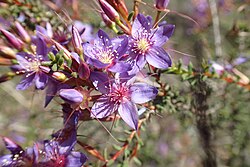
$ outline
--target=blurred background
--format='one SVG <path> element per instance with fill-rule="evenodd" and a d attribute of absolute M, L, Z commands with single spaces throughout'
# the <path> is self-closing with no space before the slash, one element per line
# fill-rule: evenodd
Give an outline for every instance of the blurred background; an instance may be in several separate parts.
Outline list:
<path fill-rule="evenodd" d="M 127 163 L 128 166 L 160 167 L 197 167 L 204 166 L 204 157 L 211 155 L 216 161 L 216 166 L 225 167 L 250 167 L 250 102 L 249 89 L 240 86 L 221 79 L 206 79 L 203 85 L 204 89 L 191 84 L 187 80 L 183 80 L 183 76 L 166 74 L 163 79 L 168 85 L 168 94 L 163 104 L 158 104 L 160 109 L 146 123 L 141 132 L 141 138 L 140 149 L 135 160 Z M 227 72 L 248 83 L 250 74 L 249 61 L 238 65 L 235 61 L 242 57 L 250 58 L 250 29 L 249 25 L 250 11 L 250 0 L 176 0 L 170 2 L 168 7 L 171 11 L 162 20 L 175 25 L 176 29 L 173 36 L 164 47 L 170 54 L 175 64 L 181 63 L 184 68 L 191 62 L 198 70 L 204 60 L 216 63 L 223 67 L 227 65 L 234 65 L 235 70 Z M 56 98 L 48 107 L 44 109 L 44 92 L 31 89 L 24 91 L 16 91 L 15 87 L 21 78 L 16 78 L 0 85 L 0 135 L 9 137 L 24 146 L 32 146 L 33 142 L 49 138 L 51 134 L 62 127 L 60 100 Z M 22 19 L 24 24 L 32 30 L 35 24 L 44 25 L 49 22 L 67 35 L 67 27 L 73 22 L 69 19 L 81 21 L 94 35 L 100 27 L 115 36 L 113 32 L 105 27 L 97 10 L 98 6 L 95 0 L 73 0 L 41 1 L 36 0 L 32 1 L 0 1 L 0 18 L 1 26 L 8 25 L 4 23 L 5 19 L 10 22 L 17 19 Z M 115 144 L 118 148 L 121 144 L 115 141 L 98 122 L 94 121 L 81 122 L 78 131 L 79 139 L 92 146 L 101 152 L 111 150 Z M 194 99 L 198 101 L 196 96 L 199 91 L 205 91 L 206 104 L 202 105 L 206 107 L 205 118 L 195 112 L 196 106 Z M 155 18 L 154 0 L 143 0 L 139 7 L 141 13 L 148 14 Z M 130 129 L 122 122 L 117 122 L 111 133 L 118 139 L 126 138 L 126 134 L 122 133 L 124 129 Z M 88 154 L 89 159 L 88 166 L 100 166 L 100 161 Z M 133 10 L 134 0 L 126 0 L 129 11 Z M 0 146 L 0 155 L 7 153 L 1 141 Z M 0 75 L 5 73 L 10 69 L 1 66 Z M 122 156 L 113 166 L 123 166 L 118 163 L 123 161 Z M 105 123 L 106 127 L 111 128 L 111 123 Z M 0 44 L 5 39 L 1 37 Z"/>

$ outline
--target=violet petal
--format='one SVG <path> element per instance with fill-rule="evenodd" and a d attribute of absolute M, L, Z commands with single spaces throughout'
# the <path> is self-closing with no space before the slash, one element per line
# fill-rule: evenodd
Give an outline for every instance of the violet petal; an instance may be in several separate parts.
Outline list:
<path fill-rule="evenodd" d="M 146 59 L 149 64 L 157 68 L 164 69 L 165 69 L 171 66 L 172 63 L 170 57 L 166 51 L 162 48 L 160 47 L 156 47 L 156 46 L 151 48 L 146 56 Z"/>
<path fill-rule="evenodd" d="M 22 146 L 20 146 L 8 138 L 7 137 L 3 137 L 3 140 L 6 147 L 11 153 L 15 155 L 15 154 L 19 154 L 21 153 L 19 152 L 24 150 L 20 147 Z"/>
<path fill-rule="evenodd" d="M 136 105 L 132 102 L 128 100 L 124 100 L 120 105 L 118 109 L 118 112 L 122 119 L 132 128 L 136 130 L 137 130 L 138 126 L 138 118 L 137 109 Z"/>
<path fill-rule="evenodd" d="M 94 86 L 95 86 L 97 90 L 104 94 L 107 94 L 109 91 L 109 86 L 110 84 L 108 75 L 102 72 L 91 72 L 90 76 L 90 80 L 92 81 Z"/>
<path fill-rule="evenodd" d="M 91 117 L 94 118 L 103 118 L 107 117 L 117 110 L 117 106 L 112 102 L 111 102 L 109 97 L 105 96 L 101 96 L 94 104 L 91 109 Z"/>
<path fill-rule="evenodd" d="M 156 88 L 145 83 L 134 83 L 130 88 L 131 96 L 131 100 L 136 103 L 139 104 L 145 103 L 155 98 L 158 93 L 158 90 Z"/>
<path fill-rule="evenodd" d="M 115 63 L 107 69 L 110 71 L 113 72 L 121 73 L 131 70 L 131 68 L 130 64 L 129 64 L 125 62 L 117 62 Z"/>
<path fill-rule="evenodd" d="M 87 161 L 87 157 L 82 153 L 78 152 L 71 152 L 71 154 L 67 156 L 67 163 L 66 167 L 80 167 Z"/>
<path fill-rule="evenodd" d="M 36 41 L 36 54 L 39 56 L 43 56 L 40 58 L 45 58 L 43 57 L 47 56 L 47 48 L 46 44 L 42 38 L 38 37 Z"/>
<path fill-rule="evenodd" d="M 48 77 L 45 73 L 41 72 L 38 72 L 36 75 L 35 84 L 37 89 L 42 90 L 43 90 L 48 82 Z"/>
<path fill-rule="evenodd" d="M 20 82 L 16 87 L 17 90 L 24 90 L 31 86 L 33 83 L 33 81 L 36 75 L 36 73 L 31 73 L 27 74 L 24 74 L 24 76 Z"/>

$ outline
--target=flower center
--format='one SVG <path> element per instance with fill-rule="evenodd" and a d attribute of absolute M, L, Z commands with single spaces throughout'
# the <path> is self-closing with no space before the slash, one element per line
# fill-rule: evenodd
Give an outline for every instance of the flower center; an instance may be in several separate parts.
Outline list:
<path fill-rule="evenodd" d="M 40 56 L 34 57 L 25 57 L 25 58 L 28 62 L 28 63 L 25 67 L 27 72 L 38 72 L 40 70 L 39 67 L 41 64 L 42 59 L 43 61 L 42 56 L 38 55 Z"/>
<path fill-rule="evenodd" d="M 102 52 L 100 55 L 100 59 L 99 60 L 104 63 L 106 64 L 110 64 L 111 63 L 113 59 L 112 58 L 112 54 L 106 52 Z"/>
<path fill-rule="evenodd" d="M 39 71 L 39 66 L 41 65 L 39 61 L 34 61 L 30 63 L 30 69 L 29 67 L 30 71 L 37 71 L 35 72 Z"/>
<path fill-rule="evenodd" d="M 111 95 L 111 100 L 114 101 L 121 103 L 125 98 L 128 98 L 128 90 L 129 90 L 126 86 L 122 85 L 117 85 L 117 87 L 115 87 L 110 95 Z"/>
<path fill-rule="evenodd" d="M 137 42 L 137 46 L 140 51 L 145 52 L 147 51 L 150 45 L 149 44 L 147 40 L 148 39 L 143 38 L 141 39 Z"/>

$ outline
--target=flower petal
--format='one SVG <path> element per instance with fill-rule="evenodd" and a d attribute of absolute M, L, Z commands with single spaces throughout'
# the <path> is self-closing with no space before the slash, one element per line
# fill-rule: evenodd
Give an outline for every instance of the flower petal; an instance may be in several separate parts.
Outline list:
<path fill-rule="evenodd" d="M 40 57 L 43 58 L 46 56 L 47 56 L 47 48 L 46 44 L 42 38 L 38 37 L 36 40 L 36 54 L 43 57 Z"/>
<path fill-rule="evenodd" d="M 155 32 L 151 32 L 152 36 L 153 36 L 151 40 L 154 41 L 154 45 L 157 46 L 161 47 L 162 46 L 167 42 L 172 35 L 174 31 L 174 27 L 176 26 L 170 24 L 166 24 L 168 25 L 161 26 L 153 30 Z"/>
<path fill-rule="evenodd" d="M 138 126 L 138 118 L 137 109 L 136 105 L 132 102 L 128 100 L 124 100 L 120 105 L 118 109 L 118 112 L 122 119 L 132 128 L 136 130 L 137 130 Z"/>
<path fill-rule="evenodd" d="M 164 26 L 163 35 L 168 37 L 169 38 L 173 35 L 175 27 L 175 25 L 169 24 L 165 25 Z"/>
<path fill-rule="evenodd" d="M 16 164 L 13 162 L 13 155 L 9 154 L 7 155 L 3 155 L 5 156 L 0 157 L 0 166 L 3 167 L 10 167 Z"/>
<path fill-rule="evenodd" d="M 26 69 L 30 67 L 31 66 L 29 61 L 28 60 L 29 58 L 33 59 L 34 57 L 33 56 L 29 54 L 24 52 L 19 52 L 21 53 L 17 53 L 16 58 L 19 64 L 19 65 L 22 69 Z"/>
<path fill-rule="evenodd" d="M 91 117 L 94 118 L 104 118 L 109 116 L 114 112 L 117 110 L 117 106 L 113 103 L 115 102 L 111 102 L 109 97 L 105 96 L 101 96 L 94 104 L 91 109 Z"/>
<path fill-rule="evenodd" d="M 21 81 L 16 87 L 17 90 L 24 90 L 31 86 L 33 83 L 33 81 L 36 75 L 36 73 L 27 73 L 29 74 L 24 74 L 24 76 Z"/>
<path fill-rule="evenodd" d="M 140 34 L 144 31 L 147 30 L 145 31 L 150 31 L 150 30 L 152 27 L 152 19 L 150 17 L 146 17 L 142 14 L 138 14 L 133 24 L 132 29 L 132 36 L 135 38 L 137 38 L 139 34 Z"/>
<path fill-rule="evenodd" d="M 115 63 L 107 69 L 110 71 L 113 72 L 121 73 L 131 70 L 131 68 L 130 64 L 129 64 L 125 62 L 117 62 Z"/>
<path fill-rule="evenodd" d="M 132 75 L 136 74 L 144 67 L 146 63 L 145 56 L 141 55 L 139 55 L 134 59 L 136 60 L 132 60 L 131 65 L 132 65 L 132 69 L 129 71 L 128 72 L 129 75 Z"/>
<path fill-rule="evenodd" d="M 48 77 L 45 73 L 41 72 L 38 72 L 36 75 L 35 84 L 37 89 L 42 90 L 43 90 L 48 82 Z"/>
<path fill-rule="evenodd" d="M 118 59 L 126 53 L 128 45 L 128 38 L 127 36 L 123 36 L 121 37 L 112 39 L 113 51 L 114 51 L 113 53 L 117 58 L 118 56 Z"/>
<path fill-rule="evenodd" d="M 155 98 L 158 93 L 158 92 L 157 88 L 156 88 L 145 83 L 134 83 L 130 88 L 131 96 L 131 100 L 136 103 L 140 104 L 145 103 Z"/>
<path fill-rule="evenodd" d="M 106 33 L 102 30 L 100 29 L 97 34 L 98 34 L 99 39 L 97 39 L 94 41 L 95 45 L 96 45 L 102 48 L 103 47 L 108 47 L 112 45 L 111 42 L 110 38 L 108 37 L 107 33 Z"/>
<path fill-rule="evenodd" d="M 22 151 L 24 150 L 20 147 L 22 146 L 20 146 L 8 138 L 7 137 L 3 137 L 3 140 L 6 147 L 11 153 L 15 155 L 16 154 L 20 154 L 21 150 Z"/>
<path fill-rule="evenodd" d="M 108 66 L 110 64 L 105 64 L 98 60 L 99 59 L 92 58 L 94 59 L 90 58 L 88 60 L 87 58 L 87 63 L 94 66 L 99 69 L 102 69 Z"/>
<path fill-rule="evenodd" d="M 100 91 L 101 93 L 106 94 L 109 92 L 109 86 L 110 84 L 109 79 L 107 74 L 100 72 L 91 72 L 90 79 L 93 83 L 93 84 L 96 88 L 96 89 Z"/>
<path fill-rule="evenodd" d="M 79 167 L 83 166 L 83 165 L 87 160 L 86 154 L 85 156 L 83 153 L 77 152 L 71 152 L 71 154 L 67 156 L 67 162 L 66 167 Z"/>
<path fill-rule="evenodd" d="M 46 92 L 45 103 L 44 107 L 48 107 L 47 106 L 51 101 L 55 95 L 58 89 L 58 87 L 59 83 L 55 81 L 50 80 L 47 87 Z"/>
<path fill-rule="evenodd" d="M 149 64 L 157 68 L 164 69 L 165 69 L 171 66 L 172 63 L 170 57 L 166 51 L 162 48 L 160 47 L 156 47 L 156 46 L 151 48 L 146 56 L 146 59 Z"/>

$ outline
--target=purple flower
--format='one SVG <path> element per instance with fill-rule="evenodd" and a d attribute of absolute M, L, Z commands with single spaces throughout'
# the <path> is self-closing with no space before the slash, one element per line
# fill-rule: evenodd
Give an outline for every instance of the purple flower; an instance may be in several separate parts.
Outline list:
<path fill-rule="evenodd" d="M 20 72 L 24 73 L 23 79 L 21 81 L 17 86 L 16 88 L 19 90 L 24 90 L 31 86 L 34 82 L 37 89 L 44 89 L 48 81 L 48 76 L 40 70 L 41 62 L 46 59 L 47 53 L 47 47 L 45 43 L 42 38 L 37 38 L 36 41 L 36 55 L 31 54 L 24 52 L 17 53 L 16 58 L 19 64 L 19 66 Z"/>
<path fill-rule="evenodd" d="M 93 42 L 93 44 L 88 43 L 84 44 L 84 52 L 87 57 L 87 63 L 88 63 L 100 69 L 105 69 L 112 72 L 117 72 L 121 73 L 130 70 L 130 65 L 127 63 L 118 60 L 124 55 L 127 50 L 128 42 L 128 40 L 126 36 L 119 38 L 110 39 L 107 34 L 104 31 L 100 30 L 98 31 L 98 35 L 96 38 Z"/>
<path fill-rule="evenodd" d="M 35 160 L 35 158 L 34 153 L 32 148 L 28 148 L 25 150 L 20 146 L 8 138 L 7 137 L 3 137 L 3 140 L 6 147 L 11 153 L 12 154 L 5 155 L 1 157 L 0 158 L 0 166 L 5 167 L 22 166 L 31 166 L 34 164 Z"/>
<path fill-rule="evenodd" d="M 143 68 L 147 61 L 150 65 L 151 65 L 157 68 L 164 69 L 168 68 L 171 64 L 171 60 L 168 54 L 162 47 L 168 39 L 172 36 L 174 29 L 175 26 L 170 24 L 164 24 L 158 27 L 154 28 L 153 29 L 152 18 L 150 17 L 146 17 L 139 13 L 133 24 L 132 29 L 132 35 L 129 42 L 129 53 L 130 59 L 128 60 L 132 63 L 133 67 L 133 70 L 129 73 L 133 74 L 137 72 Z"/>
<path fill-rule="evenodd" d="M 213 72 L 213 71 L 220 75 L 222 75 L 225 71 L 230 72 L 232 72 L 233 68 L 235 68 L 235 67 L 244 63 L 250 60 L 250 58 L 249 57 L 245 57 L 241 56 L 237 58 L 232 61 L 233 62 L 229 64 L 228 62 L 226 65 L 222 65 L 217 63 L 213 61 L 209 61 L 209 62 L 211 65 L 210 71 Z"/>
<path fill-rule="evenodd" d="M 80 167 L 86 162 L 87 158 L 83 153 L 72 151 L 73 145 L 72 146 L 72 147 L 62 147 L 57 141 L 51 140 L 49 141 L 44 141 L 44 142 L 39 149 L 39 153 L 40 153 L 38 162 L 36 166 L 39 167 L 46 167 L 44 166 L 53 167 Z"/>
<path fill-rule="evenodd" d="M 123 79 L 123 77 L 116 76 L 115 80 L 110 81 L 110 79 L 102 73 L 98 72 L 94 72 L 96 73 L 92 73 L 91 79 L 96 86 L 99 91 L 104 94 L 96 101 L 92 107 L 91 112 L 91 116 L 94 118 L 103 118 L 108 116 L 117 111 L 123 120 L 131 127 L 137 130 L 138 126 L 138 110 L 136 104 L 140 104 L 145 103 L 155 98 L 158 92 L 156 88 L 152 86 L 148 85 L 144 83 L 134 83 L 134 78 L 129 79 Z"/>

